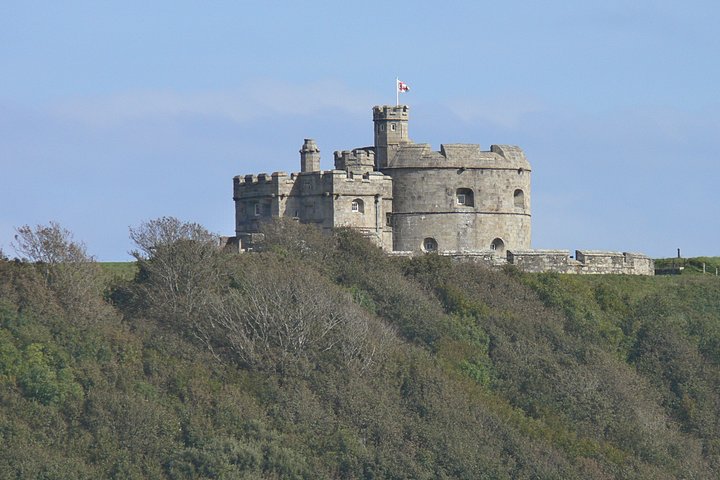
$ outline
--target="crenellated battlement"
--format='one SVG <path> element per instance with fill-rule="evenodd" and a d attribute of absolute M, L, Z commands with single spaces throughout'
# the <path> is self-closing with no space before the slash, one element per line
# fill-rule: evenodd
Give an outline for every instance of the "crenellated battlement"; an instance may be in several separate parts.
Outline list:
<path fill-rule="evenodd" d="M 334 164 L 336 170 L 343 170 L 355 173 L 368 173 L 374 170 L 375 166 L 375 155 L 374 151 L 367 149 L 357 149 L 350 151 L 351 150 L 337 151 L 334 152 Z"/>
<path fill-rule="evenodd" d="M 527 163 L 525 155 L 523 151 L 520 147 L 512 145 L 491 145 L 491 149 L 490 151 L 499 155 L 511 162 L 520 163 Z"/>
<path fill-rule="evenodd" d="M 337 180 L 363 182 L 386 182 L 391 181 L 391 178 L 379 172 L 372 171 L 358 174 L 357 172 L 336 169 L 332 170 L 319 172 L 313 172 L 308 174 L 298 173 L 287 174 L 283 172 L 277 175 L 274 173 L 270 175 L 263 174 L 255 175 L 237 176 L 233 178 L 235 187 L 242 188 L 263 187 L 282 184 L 293 184 L 304 178 L 311 178 L 319 183 L 323 183 L 327 180 Z"/>
<path fill-rule="evenodd" d="M 374 152 L 367 149 L 356 149 L 352 150 L 334 151 L 334 157 L 336 168 L 341 170 L 344 168 L 338 168 L 337 165 L 338 161 L 346 163 L 357 163 L 359 164 L 374 163 Z"/>
<path fill-rule="evenodd" d="M 272 184 L 288 178 L 288 174 L 285 172 L 274 172 L 269 175 L 266 173 L 240 175 L 233 177 L 234 185 L 241 187 L 251 185 Z"/>
<path fill-rule="evenodd" d="M 440 151 L 433 151 L 429 144 L 414 143 L 403 145 L 395 151 L 385 169 L 412 168 L 451 168 L 467 170 L 472 169 L 505 170 L 516 170 L 521 169 L 526 172 L 531 172 L 531 167 L 520 147 L 505 145 L 492 145 L 490 151 L 483 151 L 479 144 L 440 144 Z"/>
<path fill-rule="evenodd" d="M 395 106 L 385 105 L 380 106 L 373 106 L 373 121 L 382 120 L 399 119 L 408 120 L 409 116 L 409 107 L 406 105 L 399 105 Z"/>

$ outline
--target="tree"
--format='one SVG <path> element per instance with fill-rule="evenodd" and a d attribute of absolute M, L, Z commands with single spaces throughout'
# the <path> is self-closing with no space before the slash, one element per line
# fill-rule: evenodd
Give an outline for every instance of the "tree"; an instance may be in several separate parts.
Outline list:
<path fill-rule="evenodd" d="M 156 255 L 159 248 L 168 247 L 179 241 L 191 241 L 203 244 L 210 244 L 217 245 L 218 236 L 210 232 L 199 224 L 192 222 L 184 222 L 174 217 L 163 217 L 144 222 L 135 228 L 130 227 L 130 237 L 139 249 L 130 252 L 137 260 L 146 260 Z"/>
<path fill-rule="evenodd" d="M 69 263 L 88 262 L 94 260 L 86 252 L 84 243 L 74 241 L 72 233 L 55 222 L 51 221 L 47 226 L 37 225 L 34 229 L 27 225 L 17 228 L 11 247 L 24 259 L 31 262 L 52 265 L 57 265 L 63 263 Z"/>
<path fill-rule="evenodd" d="M 197 223 L 183 222 L 173 217 L 163 217 L 145 222 L 136 228 L 130 228 L 130 237 L 138 248 L 130 253 L 138 260 L 140 271 L 138 286 L 140 297 L 150 312 L 156 316 L 185 321 L 203 309 L 212 291 L 219 287 L 218 280 L 221 274 L 219 263 L 222 255 L 218 248 L 217 236 L 211 233 Z"/>
<path fill-rule="evenodd" d="M 87 254 L 85 243 L 73 240 L 73 233 L 52 221 L 47 225 L 38 225 L 33 228 L 27 225 L 17 228 L 14 240 L 11 245 L 21 259 L 31 263 L 42 272 L 47 286 L 54 292 L 59 302 L 74 313 L 90 315 L 97 313 L 92 307 L 99 307 L 101 285 L 99 268 L 93 257 Z"/>
<path fill-rule="evenodd" d="M 310 268 L 297 261 L 268 256 L 243 259 L 231 281 L 232 287 L 215 297 L 207 316 L 194 325 L 199 337 L 206 338 L 211 348 L 224 348 L 244 363 L 262 368 L 281 368 L 292 364 L 301 358 L 318 358 L 327 351 L 360 372 L 370 368 L 394 341 L 393 331 L 353 302 L 350 294 L 337 287 Z"/>

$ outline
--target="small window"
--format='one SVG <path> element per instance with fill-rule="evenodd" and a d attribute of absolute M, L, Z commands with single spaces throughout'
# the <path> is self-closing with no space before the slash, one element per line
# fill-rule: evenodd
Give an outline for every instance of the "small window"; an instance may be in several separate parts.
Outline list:
<path fill-rule="evenodd" d="M 396 125 L 397 124 L 393 123 L 391 125 L 391 131 L 395 131 L 396 129 Z"/>
<path fill-rule="evenodd" d="M 385 131 L 385 124 L 380 124 L 380 131 Z"/>
<path fill-rule="evenodd" d="M 460 206 L 474 206 L 474 195 L 472 190 L 468 188 L 459 188 L 456 192 L 456 204 Z"/>
<path fill-rule="evenodd" d="M 516 189 L 514 192 L 514 206 L 518 208 L 525 208 L 524 193 L 521 189 Z"/>
<path fill-rule="evenodd" d="M 351 208 L 352 212 L 359 213 L 364 213 L 364 204 L 363 200 L 359 199 L 355 199 L 352 201 Z"/>
<path fill-rule="evenodd" d="M 438 251 L 438 246 L 437 242 L 434 238 L 428 237 L 423 240 L 422 248 L 423 250 L 424 251 L 429 253 Z"/>
<path fill-rule="evenodd" d="M 259 203 L 255 203 L 257 204 L 254 204 L 254 215 L 256 216 L 260 216 L 261 214 L 261 206 Z"/>
<path fill-rule="evenodd" d="M 386 213 L 386 226 L 392 226 L 392 214 L 390 213 Z"/>

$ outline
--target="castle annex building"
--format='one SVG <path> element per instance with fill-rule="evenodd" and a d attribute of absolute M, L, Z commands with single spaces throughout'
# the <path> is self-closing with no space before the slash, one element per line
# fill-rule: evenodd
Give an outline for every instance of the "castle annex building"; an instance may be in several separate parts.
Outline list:
<path fill-rule="evenodd" d="M 477 144 L 443 144 L 438 151 L 433 151 L 429 144 L 413 143 L 409 137 L 409 109 L 407 105 L 373 107 L 374 145 L 334 153 L 334 170 L 322 171 L 320 167 L 320 151 L 313 139 L 306 139 L 300 150 L 300 172 L 289 174 L 282 172 L 234 177 L 234 199 L 236 211 L 236 237 L 241 250 L 249 250 L 257 240 L 261 223 L 275 217 L 289 217 L 304 223 L 313 223 L 324 229 L 347 227 L 357 230 L 389 253 L 410 255 L 430 252 L 497 265 L 511 263 L 530 271 L 555 271 L 569 273 L 620 273 L 653 274 L 652 260 L 643 255 L 612 252 L 576 252 L 576 259 L 571 258 L 568 251 L 531 250 L 531 167 L 522 150 L 517 146 L 493 145 L 485 152 Z"/>

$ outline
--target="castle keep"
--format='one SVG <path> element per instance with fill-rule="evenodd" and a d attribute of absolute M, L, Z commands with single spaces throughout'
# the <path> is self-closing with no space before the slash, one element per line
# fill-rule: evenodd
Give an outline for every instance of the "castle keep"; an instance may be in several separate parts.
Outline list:
<path fill-rule="evenodd" d="M 304 223 L 313 223 L 326 230 L 338 227 L 348 227 L 358 231 L 389 253 L 404 254 L 434 253 L 496 265 L 511 263 L 526 271 L 556 271 L 566 273 L 614 273 L 653 274 L 652 260 L 643 255 L 612 252 L 577 252 L 574 260 L 567 251 L 530 250 L 531 218 L 530 165 L 519 146 L 493 145 L 485 152 L 476 144 L 444 144 L 436 152 L 427 144 L 413 143 L 409 137 L 409 109 L 406 105 L 373 107 L 374 145 L 334 153 L 334 170 L 322 171 L 320 167 L 320 151 L 314 140 L 306 138 L 300 150 L 300 172 L 289 174 L 282 172 L 234 177 L 234 199 L 236 211 L 236 239 L 241 250 L 250 250 L 258 240 L 261 222 L 279 217 L 289 217 Z"/>

